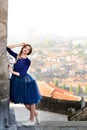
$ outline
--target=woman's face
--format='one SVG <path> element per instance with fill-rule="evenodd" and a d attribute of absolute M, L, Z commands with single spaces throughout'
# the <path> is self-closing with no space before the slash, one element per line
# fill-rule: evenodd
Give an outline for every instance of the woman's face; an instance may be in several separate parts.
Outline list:
<path fill-rule="evenodd" d="M 30 49 L 30 46 L 25 46 L 23 49 L 22 53 L 26 54 L 27 55 L 30 51 L 31 47 Z"/>

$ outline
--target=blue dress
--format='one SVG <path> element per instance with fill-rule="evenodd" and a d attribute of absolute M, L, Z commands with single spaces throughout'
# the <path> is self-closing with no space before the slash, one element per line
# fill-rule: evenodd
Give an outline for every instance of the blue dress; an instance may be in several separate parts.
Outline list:
<path fill-rule="evenodd" d="M 36 82 L 34 78 L 33 79 L 31 75 L 27 73 L 27 71 L 31 63 L 31 61 L 27 58 L 21 58 L 19 59 L 18 59 L 14 65 L 13 71 L 19 72 L 20 74 L 20 76 L 17 76 L 12 74 L 10 81 L 10 101 L 14 103 L 30 104 L 35 104 L 39 103 L 42 98 L 42 96 L 41 96 Z M 17 58 L 17 53 L 13 52 L 10 48 L 7 47 L 7 51 L 15 58 Z"/>

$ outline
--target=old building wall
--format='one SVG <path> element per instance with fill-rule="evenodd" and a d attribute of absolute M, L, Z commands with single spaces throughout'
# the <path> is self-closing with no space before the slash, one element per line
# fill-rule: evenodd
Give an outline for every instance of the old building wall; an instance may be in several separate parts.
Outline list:
<path fill-rule="evenodd" d="M 8 125 L 9 127 L 8 123 L 9 125 L 9 83 L 8 76 L 8 72 L 7 65 L 8 67 L 7 57 L 7 53 L 6 49 L 7 43 L 7 25 L 8 21 L 7 23 L 8 11 L 8 0 L 0 0 L 0 130 L 4 130 Z"/>
<path fill-rule="evenodd" d="M 8 75 L 7 64 L 8 66 L 7 59 L 7 54 L 6 50 L 7 42 L 7 23 L 8 9 L 8 0 L 0 0 L 0 100 L 3 99 L 8 98 L 9 93 L 8 80 Z"/>

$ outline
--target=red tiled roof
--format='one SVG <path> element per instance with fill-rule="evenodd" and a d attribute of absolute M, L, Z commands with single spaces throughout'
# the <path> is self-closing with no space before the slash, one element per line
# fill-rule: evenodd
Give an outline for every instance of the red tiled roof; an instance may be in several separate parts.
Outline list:
<path fill-rule="evenodd" d="M 79 101 L 80 99 L 80 98 L 71 94 L 63 93 L 65 94 L 60 93 L 57 91 L 56 90 L 53 94 L 53 98 L 58 99 L 64 100 L 62 99 L 67 100 L 74 100 L 77 101 L 75 100 Z"/>
<path fill-rule="evenodd" d="M 62 93 L 74 94 L 72 93 L 74 92 L 70 92 L 61 88 L 57 87 L 53 84 L 51 83 L 47 83 L 48 85 L 56 90 L 57 90 Z"/>
<path fill-rule="evenodd" d="M 41 81 L 37 82 L 40 90 L 41 95 L 45 96 L 50 97 L 51 94 L 54 90 L 54 88 L 50 87 L 49 86 L 46 82 L 43 81 L 39 82 Z"/>
<path fill-rule="evenodd" d="M 74 101 L 78 100 L 76 101 L 80 100 L 80 97 L 76 96 L 75 96 L 66 90 L 60 89 L 62 88 L 57 88 L 57 87 L 50 83 L 46 83 L 45 81 L 38 81 L 37 83 L 40 90 L 40 92 L 42 96 L 51 97 L 56 99 L 60 99 L 63 100 L 61 99 L 66 100 L 76 100 Z"/>

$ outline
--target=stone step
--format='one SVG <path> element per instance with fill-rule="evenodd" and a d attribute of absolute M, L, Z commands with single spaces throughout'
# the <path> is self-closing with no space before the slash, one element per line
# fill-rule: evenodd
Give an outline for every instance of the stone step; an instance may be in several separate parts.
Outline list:
<path fill-rule="evenodd" d="M 76 112 L 72 115 L 69 117 L 68 115 L 68 119 L 71 121 L 78 121 L 76 120 L 81 121 L 87 121 L 87 107 L 84 108 Z"/>
<path fill-rule="evenodd" d="M 71 121 L 69 122 L 41 122 L 41 124 L 39 125 L 25 127 L 21 126 L 22 127 L 17 127 L 17 130 L 87 130 L 87 121 L 82 122 L 84 121 L 76 121 L 78 122 L 73 121 L 75 122 Z"/>
<path fill-rule="evenodd" d="M 11 104 L 11 108 L 14 109 L 16 119 L 17 129 L 18 130 L 87 130 L 87 121 L 68 121 L 67 119 L 67 115 L 63 115 L 58 113 L 54 113 L 45 111 L 41 111 L 41 110 L 38 111 L 40 115 L 40 119 L 41 121 L 40 125 L 31 126 L 27 127 L 23 127 L 21 124 L 29 118 L 29 113 L 25 107 L 19 105 L 13 106 Z M 12 116 L 12 120 L 13 118 L 15 116 Z M 15 121 L 15 118 L 14 119 Z"/>

